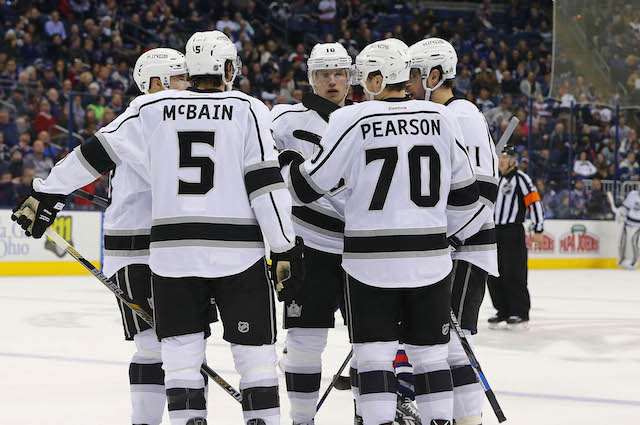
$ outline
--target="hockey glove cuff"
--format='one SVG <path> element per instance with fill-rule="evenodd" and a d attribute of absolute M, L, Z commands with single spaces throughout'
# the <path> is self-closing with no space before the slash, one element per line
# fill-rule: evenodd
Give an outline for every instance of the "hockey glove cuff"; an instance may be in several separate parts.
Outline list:
<path fill-rule="evenodd" d="M 27 236 L 32 236 L 37 239 L 41 238 L 48 227 L 52 225 L 55 220 L 57 213 L 63 209 L 65 205 L 67 196 L 65 195 L 40 193 L 35 191 L 32 185 L 31 194 L 26 198 L 14 209 L 11 219 L 21 226 Z"/>
<path fill-rule="evenodd" d="M 271 278 L 275 286 L 278 293 L 278 301 L 286 301 L 295 297 L 304 281 L 305 277 L 304 246 L 302 238 L 296 236 L 295 245 L 292 249 L 282 253 L 271 253 Z"/>
<path fill-rule="evenodd" d="M 293 150 L 289 149 L 285 149 L 279 153 L 278 158 L 279 164 L 281 169 L 288 165 L 295 165 L 299 166 L 299 164 L 303 163 L 305 159 L 300 152 Z"/>

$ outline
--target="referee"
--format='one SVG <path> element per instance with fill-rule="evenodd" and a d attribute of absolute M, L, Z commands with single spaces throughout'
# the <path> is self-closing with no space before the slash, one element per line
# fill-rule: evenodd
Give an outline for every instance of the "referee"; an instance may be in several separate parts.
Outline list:
<path fill-rule="evenodd" d="M 530 177 L 516 168 L 516 153 L 513 146 L 506 146 L 499 156 L 499 167 L 500 175 L 498 191 L 494 212 L 498 258 L 499 277 L 488 276 L 488 287 L 493 304 L 497 311 L 496 315 L 488 319 L 490 328 L 498 327 L 501 322 L 506 322 L 509 327 L 527 327 L 529 319 L 530 298 L 527 286 L 527 250 L 523 225 L 525 214 L 529 209 L 535 232 L 533 239 L 535 244 L 542 243 L 543 221 L 543 205 Z"/>

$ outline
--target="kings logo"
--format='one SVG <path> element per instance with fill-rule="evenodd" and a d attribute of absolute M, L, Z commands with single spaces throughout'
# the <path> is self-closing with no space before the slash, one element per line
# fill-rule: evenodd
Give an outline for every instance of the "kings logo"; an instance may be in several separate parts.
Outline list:
<path fill-rule="evenodd" d="M 58 216 L 51 227 L 55 231 L 67 241 L 71 245 L 73 245 L 72 238 L 72 216 Z M 57 245 L 54 241 L 47 237 L 45 241 L 45 249 L 52 251 L 56 255 L 61 258 L 66 255 L 66 251 Z"/>
<path fill-rule="evenodd" d="M 302 306 L 298 305 L 295 301 L 296 300 L 292 300 L 291 305 L 290 303 L 287 307 L 287 317 L 293 318 L 297 318 L 301 317 L 302 310 Z"/>

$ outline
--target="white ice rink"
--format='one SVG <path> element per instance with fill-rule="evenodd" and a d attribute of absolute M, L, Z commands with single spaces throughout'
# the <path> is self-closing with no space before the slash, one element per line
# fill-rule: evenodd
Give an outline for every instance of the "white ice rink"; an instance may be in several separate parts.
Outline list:
<path fill-rule="evenodd" d="M 477 355 L 511 425 L 565 425 L 640 424 L 640 273 L 618 270 L 530 271 L 529 285 L 532 297 L 531 328 L 528 332 L 493 331 L 486 328 L 486 318 L 494 313 L 487 294 L 482 308 L 477 346 Z M 128 362 L 134 345 L 124 342 L 117 307 L 111 294 L 93 277 L 0 278 L 0 322 L 2 326 L 2 342 L 0 346 L 0 425 L 129 425 Z M 334 390 L 317 416 L 317 425 L 349 425 L 353 423 L 351 393 Z M 209 395 L 209 421 L 211 425 L 242 424 L 239 404 L 212 383 Z M 237 387 L 238 381 L 227 344 L 220 338 L 220 327 L 217 323 L 208 344 L 209 365 Z M 341 326 L 330 334 L 328 349 L 324 356 L 325 372 L 321 393 L 349 351 L 346 328 Z M 282 424 L 289 424 L 287 399 L 281 378 Z M 485 404 L 485 425 L 498 423 L 489 406 Z M 285 338 L 283 330 L 279 335 L 279 351 Z"/>

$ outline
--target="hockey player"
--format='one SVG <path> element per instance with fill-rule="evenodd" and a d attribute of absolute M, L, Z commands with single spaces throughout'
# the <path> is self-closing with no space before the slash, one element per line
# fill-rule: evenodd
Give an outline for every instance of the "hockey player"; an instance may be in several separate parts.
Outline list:
<path fill-rule="evenodd" d="M 391 424 L 395 417 L 397 384 L 392 365 L 401 339 L 414 369 L 418 407 L 424 424 L 448 424 L 452 421 L 453 391 L 450 369 L 446 361 L 449 337 L 450 275 L 452 266 L 448 238 L 454 236 L 463 239 L 477 231 L 469 222 L 480 208 L 477 183 L 466 150 L 460 142 L 462 135 L 451 111 L 444 106 L 422 101 L 411 101 L 406 97 L 405 86 L 409 78 L 411 62 L 407 45 L 396 39 L 388 39 L 368 45 L 356 59 L 356 78 L 372 101 L 336 110 L 331 116 L 327 132 L 323 137 L 319 155 L 305 161 L 302 156 L 290 151 L 280 153 L 285 173 L 290 175 L 291 189 L 300 201 L 307 203 L 317 200 L 344 178 L 346 186 L 344 253 L 342 265 L 347 273 L 345 288 L 347 319 L 358 368 L 359 402 L 365 425 Z"/>
<path fill-rule="evenodd" d="M 620 237 L 618 266 L 632 270 L 638 269 L 640 262 L 640 193 L 637 191 L 630 191 L 626 197 L 623 203 L 616 211 L 616 219 L 624 223 L 623 229 Z"/>
<path fill-rule="evenodd" d="M 484 295 L 488 274 L 498 277 L 497 252 L 493 209 L 497 194 L 498 172 L 498 160 L 486 120 L 482 114 L 471 101 L 453 96 L 453 87 L 458 59 L 454 47 L 448 42 L 439 38 L 429 38 L 411 45 L 412 69 L 408 91 L 414 99 L 426 99 L 446 106 L 453 111 L 463 132 L 465 145 L 476 173 L 481 201 L 484 205 L 476 219 L 483 223 L 480 232 L 461 242 L 452 254 L 453 264 L 452 308 L 468 340 L 472 343 L 473 335 L 477 333 L 478 314 Z M 449 341 L 449 354 L 447 360 L 451 368 L 454 387 L 454 419 L 457 425 L 478 425 L 482 423 L 482 407 L 484 399 L 484 392 L 456 334 Z"/>
<path fill-rule="evenodd" d="M 151 230 L 151 188 L 130 165 L 123 163 L 111 172 L 109 196 L 111 202 L 104 215 L 104 252 L 103 273 L 119 286 L 134 303 L 142 307 L 149 314 L 153 314 L 149 302 L 151 295 L 151 272 L 149 268 L 149 241 Z M 118 300 L 126 340 L 134 340 L 137 348 L 129 367 L 133 424 L 160 425 L 162 417 L 166 402 L 160 347 L 157 336 L 147 323 L 141 320 Z M 134 79 L 141 92 L 148 94 L 168 89 L 185 89 L 188 85 L 188 76 L 185 57 L 182 53 L 169 48 L 158 48 L 147 51 L 139 57 L 134 68 Z"/>
<path fill-rule="evenodd" d="M 103 173 L 122 163 L 130 164 L 151 187 L 153 201 L 150 243 L 150 266 L 153 273 L 153 309 L 157 334 L 160 339 L 169 415 L 173 425 L 205 425 L 206 407 L 203 378 L 199 371 L 204 358 L 208 327 L 209 299 L 215 298 L 224 326 L 224 339 L 229 341 L 240 380 L 244 418 L 248 425 L 279 425 L 279 403 L 274 342 L 276 334 L 273 287 L 266 274 L 263 233 L 275 254 L 277 276 L 288 286 L 302 275 L 302 245 L 295 239 L 290 219 L 291 199 L 279 171 L 276 153 L 268 127 L 268 110 L 264 104 L 240 92 L 226 93 L 238 71 L 236 48 L 224 34 L 214 31 L 194 34 L 186 45 L 186 62 L 193 87 L 184 92 L 164 91 L 136 99 L 120 117 L 90 138 L 54 168 L 46 180 L 35 179 L 31 196 L 17 207 L 13 217 L 30 234 L 40 238 L 64 204 L 64 195 L 96 178 L 95 173 Z"/>
<path fill-rule="evenodd" d="M 293 205 L 292 218 L 295 232 L 305 240 L 305 260 L 306 279 L 297 292 L 286 293 L 284 297 L 284 326 L 287 331 L 285 354 L 280 361 L 286 376 L 287 390 L 291 406 L 290 415 L 295 425 L 313 424 L 320 385 L 322 365 L 321 356 L 327 342 L 328 329 L 335 326 L 334 312 L 342 304 L 344 273 L 340 264 L 343 247 L 345 186 L 339 183 L 334 190 L 309 205 Z M 326 132 L 330 114 L 345 104 L 350 85 L 351 58 L 344 47 L 338 43 L 315 44 L 307 63 L 309 83 L 313 89 L 313 94 L 304 94 L 301 103 L 294 105 L 275 105 L 271 113 L 273 118 L 271 129 L 278 150 L 292 149 L 301 153 L 307 159 L 319 155 L 321 136 Z"/>

